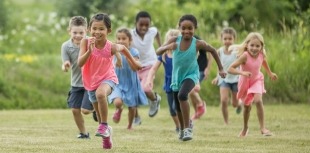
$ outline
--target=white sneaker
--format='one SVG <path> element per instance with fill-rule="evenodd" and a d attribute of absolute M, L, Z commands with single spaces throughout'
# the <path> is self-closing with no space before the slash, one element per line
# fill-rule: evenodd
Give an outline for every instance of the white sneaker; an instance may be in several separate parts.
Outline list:
<path fill-rule="evenodd" d="M 154 117 L 157 113 L 160 107 L 161 96 L 156 93 L 155 92 L 156 98 L 156 100 L 155 101 L 151 101 L 150 104 L 149 115 L 150 117 Z"/>
<path fill-rule="evenodd" d="M 183 131 L 183 136 L 182 140 L 185 141 L 192 140 L 193 135 L 192 128 L 185 128 Z"/>
<path fill-rule="evenodd" d="M 142 122 L 140 116 L 136 117 L 135 116 L 133 123 L 135 125 L 141 125 Z"/>

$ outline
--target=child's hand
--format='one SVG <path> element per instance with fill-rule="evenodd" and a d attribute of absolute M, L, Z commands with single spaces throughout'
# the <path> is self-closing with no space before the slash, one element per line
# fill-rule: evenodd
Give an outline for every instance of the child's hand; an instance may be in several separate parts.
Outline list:
<path fill-rule="evenodd" d="M 95 47 L 95 42 L 96 38 L 94 37 L 90 37 L 88 38 L 89 40 L 89 48 L 88 48 L 90 52 L 92 52 L 94 47 Z"/>
<path fill-rule="evenodd" d="M 116 60 L 116 67 L 121 68 L 122 68 L 122 61 L 120 60 Z"/>
<path fill-rule="evenodd" d="M 241 75 L 248 77 L 251 77 L 252 75 L 252 73 L 247 71 L 243 71 L 242 70 Z"/>
<path fill-rule="evenodd" d="M 225 78 L 226 76 L 226 72 L 224 70 L 220 70 L 219 73 L 219 75 L 222 77 L 220 78 Z"/>
<path fill-rule="evenodd" d="M 278 77 L 275 73 L 271 73 L 270 78 L 272 79 L 270 80 L 274 80 L 273 81 L 278 79 Z"/>
<path fill-rule="evenodd" d="M 69 61 L 65 61 L 62 66 L 62 70 L 65 72 L 69 72 L 68 71 L 71 66 L 70 62 Z"/>
<path fill-rule="evenodd" d="M 214 85 L 217 85 L 218 83 L 218 78 L 217 77 L 213 79 L 211 83 Z"/>
<path fill-rule="evenodd" d="M 168 45 L 167 48 L 169 50 L 175 50 L 177 48 L 177 44 L 176 43 L 172 43 Z"/>

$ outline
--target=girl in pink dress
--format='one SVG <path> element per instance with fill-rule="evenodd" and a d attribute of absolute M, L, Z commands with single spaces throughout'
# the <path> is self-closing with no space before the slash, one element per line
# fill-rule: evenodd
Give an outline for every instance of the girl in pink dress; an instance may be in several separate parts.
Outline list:
<path fill-rule="evenodd" d="M 264 119 L 264 111 L 262 98 L 262 94 L 266 92 L 264 85 L 264 76 L 260 70 L 262 65 L 269 76 L 272 80 L 276 80 L 278 78 L 276 74 L 271 71 L 268 64 L 266 59 L 266 55 L 264 47 L 264 41 L 262 35 L 256 32 L 253 32 L 248 35 L 244 41 L 239 47 L 238 59 L 229 66 L 228 73 L 239 75 L 239 78 L 237 98 L 242 100 L 244 104 L 244 110 L 243 114 L 244 120 L 244 126 L 242 130 L 239 135 L 239 137 L 245 137 L 249 131 L 248 126 L 248 122 L 250 114 L 252 103 L 256 104 L 258 118 L 260 126 L 261 134 L 264 136 L 270 136 L 273 134 L 269 130 L 265 128 Z M 240 70 L 236 68 L 240 66 Z"/>
<path fill-rule="evenodd" d="M 78 65 L 82 68 L 82 73 L 83 83 L 85 88 L 88 92 L 89 98 L 93 105 L 97 113 L 97 117 L 99 122 L 99 126 L 96 135 L 102 137 L 103 141 L 103 149 L 112 149 L 112 127 L 108 125 L 107 121 L 108 115 L 108 105 L 107 98 L 113 90 L 116 84 L 119 84 L 118 79 L 114 69 L 113 61 L 113 57 L 115 54 L 118 60 L 116 64 L 118 66 L 122 66 L 120 58 L 121 58 L 120 53 L 123 53 L 129 62 L 133 70 L 137 70 L 141 69 L 141 65 L 132 57 L 128 49 L 123 45 L 113 43 L 107 39 L 108 34 L 110 34 L 112 30 L 111 27 L 111 21 L 108 15 L 103 13 L 98 13 L 91 18 L 89 25 L 89 29 L 91 37 L 82 40 L 80 45 L 80 49 L 78 61 Z"/>

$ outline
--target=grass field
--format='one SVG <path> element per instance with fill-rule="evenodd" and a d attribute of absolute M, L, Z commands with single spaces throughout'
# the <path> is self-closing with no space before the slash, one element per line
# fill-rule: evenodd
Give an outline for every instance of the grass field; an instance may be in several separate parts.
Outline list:
<path fill-rule="evenodd" d="M 230 107 L 230 125 L 226 126 L 223 122 L 219 107 L 207 107 L 207 114 L 200 119 L 194 122 L 194 137 L 192 141 L 184 142 L 179 141 L 175 132 L 174 127 L 167 108 L 162 108 L 156 117 L 150 119 L 147 115 L 148 108 L 141 108 L 140 112 L 142 116 L 142 125 L 133 127 L 135 128 L 131 131 L 126 130 L 127 122 L 127 110 L 123 111 L 121 122 L 117 125 L 110 120 L 108 121 L 113 128 L 113 149 L 107 152 L 117 152 L 121 153 L 128 152 L 132 153 L 147 152 L 169 152 L 173 153 L 178 152 L 182 153 L 217 152 L 272 152 L 310 152 L 310 110 L 309 105 L 265 105 L 265 121 L 267 126 L 275 135 L 271 137 L 263 137 L 259 131 L 255 106 L 252 110 L 249 125 L 250 129 L 248 137 L 244 138 L 238 138 L 237 136 L 242 127 L 242 116 L 235 113 L 232 107 Z M 101 145 L 101 138 L 93 136 L 98 124 L 94 122 L 91 115 L 85 116 L 86 127 L 92 136 L 90 140 L 80 140 L 76 139 L 77 129 L 73 121 L 70 110 L 67 109 L 63 110 L 4 110 L 0 111 L 0 153 L 33 153 L 37 152 L 48 153 L 90 153 L 103 152 Z M 113 111 L 112 107 L 109 112 L 109 118 L 111 118 Z"/>

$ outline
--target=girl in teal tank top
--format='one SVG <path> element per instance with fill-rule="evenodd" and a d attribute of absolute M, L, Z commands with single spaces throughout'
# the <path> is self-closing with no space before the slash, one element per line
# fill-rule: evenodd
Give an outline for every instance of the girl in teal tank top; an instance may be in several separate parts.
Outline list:
<path fill-rule="evenodd" d="M 175 104 L 178 118 L 179 118 L 180 124 L 181 129 L 179 135 L 179 139 L 185 141 L 191 140 L 193 136 L 192 125 L 190 128 L 190 108 L 188 98 L 189 93 L 195 86 L 199 81 L 199 67 L 197 62 L 197 58 L 198 50 L 202 49 L 211 53 L 215 60 L 218 66 L 219 70 L 219 75 L 224 78 L 226 74 L 223 70 L 223 68 L 215 49 L 202 40 L 198 40 L 192 36 L 194 36 L 194 32 L 197 27 L 197 22 L 196 18 L 192 15 L 185 15 L 180 18 L 179 23 L 179 29 L 181 33 L 181 36 L 172 37 L 167 43 L 157 49 L 157 54 L 159 55 L 163 54 L 166 50 L 173 50 L 173 67 L 172 82 L 171 86 L 174 92 L 173 95 L 175 100 Z"/>

